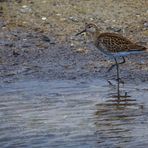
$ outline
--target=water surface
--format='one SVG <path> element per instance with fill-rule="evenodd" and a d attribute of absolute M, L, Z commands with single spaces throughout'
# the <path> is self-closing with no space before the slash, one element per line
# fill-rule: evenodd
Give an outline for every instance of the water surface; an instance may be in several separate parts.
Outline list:
<path fill-rule="evenodd" d="M 131 100 L 118 105 L 116 102 L 110 101 L 116 99 L 111 97 L 113 92 L 116 92 L 116 89 L 108 84 L 105 80 L 88 80 L 90 81 L 82 80 L 77 81 L 65 80 L 56 81 L 58 80 L 46 81 L 33 80 L 31 81 L 20 81 L 15 83 L 1 84 L 0 89 L 0 148 L 6 148 L 13 147 L 18 148 L 22 147 L 37 148 L 45 147 L 52 148 L 89 148 L 108 147 L 112 148 L 119 147 L 146 147 L 148 144 L 148 102 L 147 98 L 148 94 L 147 90 L 148 86 L 147 84 L 133 85 L 126 85 L 122 87 L 122 90 L 127 90 Z"/>

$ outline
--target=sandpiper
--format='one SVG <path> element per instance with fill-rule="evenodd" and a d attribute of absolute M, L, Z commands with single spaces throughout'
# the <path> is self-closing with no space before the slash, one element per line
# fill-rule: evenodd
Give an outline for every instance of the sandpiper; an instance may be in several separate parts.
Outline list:
<path fill-rule="evenodd" d="M 108 71 L 110 71 L 116 64 L 117 70 L 117 79 L 118 81 L 119 82 L 119 64 L 121 64 L 125 63 L 125 59 L 124 57 L 131 54 L 138 54 L 143 52 L 146 51 L 146 47 L 142 46 L 132 42 L 128 39 L 118 34 L 114 33 L 104 32 L 106 33 L 101 33 L 101 31 L 97 26 L 96 24 L 92 23 L 87 24 L 86 22 L 85 27 L 86 28 L 82 31 L 76 34 L 76 36 L 85 32 L 89 35 L 91 36 L 95 46 L 102 52 L 108 56 L 114 59 L 115 60 L 115 64 L 110 67 Z M 117 58 L 117 57 L 121 57 L 123 60 L 122 62 L 118 63 Z M 118 83 L 118 85 L 120 84 Z"/>
<path fill-rule="evenodd" d="M 131 54 L 138 54 L 144 52 L 142 51 L 146 51 L 146 47 L 142 46 L 132 42 L 128 39 L 118 34 L 114 33 L 104 32 L 106 33 L 101 33 L 99 28 L 98 28 L 96 24 L 91 23 L 87 24 L 86 22 L 85 27 L 86 28 L 82 31 L 76 34 L 76 36 L 85 32 L 89 34 L 92 38 L 95 46 L 102 52 L 108 56 L 112 58 L 114 58 L 115 62 L 117 61 L 116 57 L 120 57 L 124 60 L 122 62 L 118 63 L 117 64 L 121 64 L 125 63 L 125 59 L 124 57 Z M 108 71 L 110 71 L 116 64 L 114 64 L 114 65 L 111 66 Z"/>

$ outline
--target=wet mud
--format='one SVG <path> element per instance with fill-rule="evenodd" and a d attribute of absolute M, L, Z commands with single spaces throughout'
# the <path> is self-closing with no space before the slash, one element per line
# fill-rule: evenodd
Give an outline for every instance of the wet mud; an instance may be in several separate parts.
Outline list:
<path fill-rule="evenodd" d="M 88 9 L 88 5 L 86 5 L 84 8 L 81 1 L 73 2 L 68 2 L 64 0 L 60 2 L 50 1 L 46 1 L 42 2 L 38 1 L 27 1 L 24 0 L 20 1 L 2 1 L 0 25 L 1 26 L 0 39 L 0 79 L 3 81 L 11 81 L 24 78 L 28 78 L 63 79 L 96 78 L 100 79 L 101 78 L 114 79 L 116 75 L 116 71 L 114 68 L 111 72 L 107 73 L 107 69 L 112 65 L 112 61 L 103 55 L 103 54 L 93 47 L 89 40 L 84 36 L 75 37 L 75 34 L 84 27 L 85 22 L 95 22 L 102 30 L 102 32 L 106 31 L 111 32 L 117 32 L 131 39 L 131 40 L 147 47 L 148 37 L 147 39 L 148 32 L 146 15 L 147 17 L 147 2 L 145 1 L 122 2 L 117 3 L 113 0 L 109 0 L 105 2 L 97 1 L 87 1 L 85 4 L 90 4 L 91 8 Z M 134 55 L 126 57 L 126 64 L 122 65 L 120 68 L 121 77 L 127 82 L 143 82 L 148 80 L 148 56 L 147 52 L 140 55 Z M 106 7 L 109 9 L 105 9 L 103 14 L 101 10 Z M 111 10 L 114 8 L 114 11 Z M 112 13 L 107 12 L 111 11 Z"/>

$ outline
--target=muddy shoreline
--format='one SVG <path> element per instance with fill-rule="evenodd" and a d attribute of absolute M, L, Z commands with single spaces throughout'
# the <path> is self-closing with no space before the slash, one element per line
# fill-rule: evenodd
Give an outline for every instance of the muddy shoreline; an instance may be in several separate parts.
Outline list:
<path fill-rule="evenodd" d="M 32 78 L 45 79 L 90 79 L 96 78 L 115 79 L 116 75 L 116 69 L 114 69 L 108 73 L 106 73 L 107 69 L 113 62 L 106 57 L 98 50 L 90 46 L 90 43 L 82 44 L 82 47 L 77 47 L 79 48 L 72 47 L 69 43 L 63 44 L 58 43 L 53 37 L 47 36 L 43 33 L 33 32 L 21 28 L 9 32 L 5 32 L 6 35 L 12 38 L 11 40 L 4 38 L 1 41 L 1 48 L 0 53 L 1 57 L 0 70 L 1 68 L 0 75 L 1 81 L 11 81 L 19 79 L 28 79 Z M 148 67 L 147 54 L 143 54 L 139 55 L 134 55 L 126 57 L 126 63 L 120 67 L 121 76 L 126 82 L 130 81 L 131 82 L 135 81 L 140 82 L 140 81 L 144 82 L 148 82 Z"/>
<path fill-rule="evenodd" d="M 146 19 L 147 12 L 146 6 L 147 2 L 141 1 L 137 1 L 137 3 L 131 2 L 128 3 L 124 2 L 116 3 L 112 0 L 108 0 L 107 2 L 88 1 L 92 9 L 88 9 L 88 6 L 79 8 L 82 2 L 78 1 L 76 3 L 70 2 L 68 4 L 66 0 L 62 2 L 55 2 L 53 1 L 41 3 L 33 1 L 28 2 L 24 1 L 8 4 L 4 2 L 1 10 L 0 23 L 1 27 L 0 38 L 0 82 L 11 82 L 23 79 L 97 79 L 115 79 L 116 75 L 115 68 L 110 73 L 106 73 L 107 69 L 113 62 L 107 59 L 103 54 L 93 47 L 85 36 L 75 37 L 76 33 L 83 28 L 85 22 L 94 22 L 102 28 L 102 31 L 117 32 L 127 37 L 136 42 L 140 42 L 141 45 L 147 46 L 148 39 L 147 36 L 148 31 Z M 120 67 L 121 76 L 126 83 L 143 82 L 148 82 L 148 54 L 145 53 L 140 55 L 133 55 L 126 58 L 126 63 Z M 51 10 L 43 11 L 42 5 L 45 10 L 50 6 Z M 108 10 L 104 9 L 104 15 L 101 10 L 107 6 Z M 13 8 L 11 14 L 8 7 Z M 38 9 L 40 6 L 40 16 Z M 107 13 L 112 10 L 111 14 Z M 112 11 L 113 7 L 115 11 Z"/>

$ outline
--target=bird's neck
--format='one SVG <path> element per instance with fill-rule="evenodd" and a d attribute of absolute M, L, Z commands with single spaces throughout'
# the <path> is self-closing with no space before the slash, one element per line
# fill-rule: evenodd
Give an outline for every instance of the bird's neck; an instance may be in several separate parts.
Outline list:
<path fill-rule="evenodd" d="M 93 33 L 92 34 L 92 39 L 94 42 L 95 43 L 96 43 L 100 34 L 100 32 L 101 31 L 97 30 Z"/>

